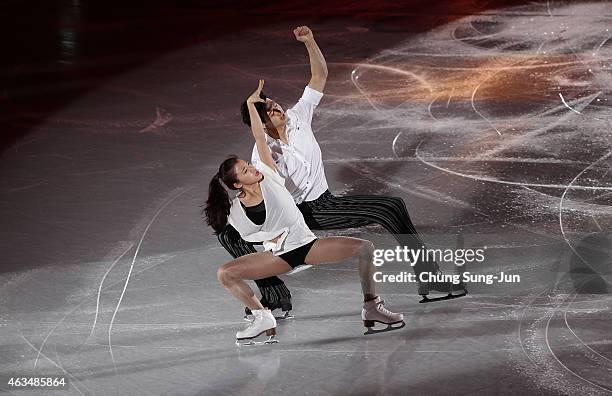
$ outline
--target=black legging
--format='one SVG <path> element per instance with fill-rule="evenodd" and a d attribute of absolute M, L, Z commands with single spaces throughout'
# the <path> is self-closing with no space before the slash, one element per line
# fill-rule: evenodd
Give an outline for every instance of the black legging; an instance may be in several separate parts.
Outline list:
<path fill-rule="evenodd" d="M 393 197 L 365 195 L 336 197 L 327 190 L 316 200 L 302 203 L 297 205 L 303 215 L 308 227 L 312 230 L 328 230 L 360 227 L 371 224 L 377 224 L 382 226 L 393 235 L 399 244 L 414 249 L 418 249 L 424 246 L 411 220 L 404 202 L 401 198 Z M 284 310 L 291 309 L 291 294 L 281 279 L 276 276 L 255 281 L 262 295 L 262 304 L 272 309 L 280 308 Z M 224 248 L 235 258 L 255 252 L 254 244 L 243 240 L 235 229 L 229 223 L 218 236 L 219 241 Z M 435 262 L 429 263 L 420 261 L 413 268 L 417 275 L 424 271 L 437 271 L 438 267 Z"/>

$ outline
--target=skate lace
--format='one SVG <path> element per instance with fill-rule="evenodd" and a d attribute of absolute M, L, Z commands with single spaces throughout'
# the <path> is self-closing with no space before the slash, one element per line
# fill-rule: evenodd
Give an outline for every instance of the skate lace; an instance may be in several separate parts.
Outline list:
<path fill-rule="evenodd" d="M 253 319 L 244 329 L 244 331 L 248 331 L 248 330 L 253 328 L 259 325 L 259 323 L 263 321 L 263 319 L 262 315 L 257 315 L 253 313 Z"/>
<path fill-rule="evenodd" d="M 384 300 L 381 299 L 380 302 L 377 303 L 377 310 L 382 313 L 389 315 L 393 314 L 392 313 L 384 307 Z"/>

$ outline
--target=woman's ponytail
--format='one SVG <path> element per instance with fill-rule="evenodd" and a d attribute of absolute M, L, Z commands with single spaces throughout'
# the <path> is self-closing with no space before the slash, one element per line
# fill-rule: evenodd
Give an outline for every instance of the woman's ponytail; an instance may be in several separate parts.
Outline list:
<path fill-rule="evenodd" d="M 215 174 L 209 184 L 209 189 L 208 198 L 205 205 L 204 211 L 206 223 L 212 227 L 217 235 L 225 228 L 230 211 L 231 206 L 231 202 L 227 191 L 222 184 L 222 181 L 230 188 L 234 189 L 233 184 L 237 181 L 234 169 L 234 166 L 237 161 L 237 156 L 231 156 L 223 162 L 219 168 L 219 172 Z"/>

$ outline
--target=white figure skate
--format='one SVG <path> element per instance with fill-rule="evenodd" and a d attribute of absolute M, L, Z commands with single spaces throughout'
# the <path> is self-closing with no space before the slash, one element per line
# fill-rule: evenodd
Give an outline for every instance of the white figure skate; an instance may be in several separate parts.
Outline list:
<path fill-rule="evenodd" d="M 284 320 L 293 319 L 294 317 L 290 310 L 282 309 L 282 313 L 278 316 L 274 316 L 276 320 Z M 255 317 L 251 310 L 247 307 L 245 307 L 245 311 L 244 320 L 248 322 L 252 322 L 256 318 Z"/>
<path fill-rule="evenodd" d="M 247 328 L 236 333 L 236 346 L 246 346 L 268 344 L 278 343 L 278 341 L 275 337 L 276 333 L 276 321 L 270 310 L 264 309 L 260 310 L 252 310 L 254 319 Z M 253 340 L 264 333 L 270 338 L 264 341 L 255 341 Z"/>
<path fill-rule="evenodd" d="M 403 314 L 391 312 L 384 307 L 384 301 L 379 296 L 374 299 L 364 303 L 362 313 L 362 318 L 364 325 L 367 329 L 364 335 L 372 334 L 400 329 L 404 327 L 405 323 L 403 320 Z M 382 329 L 373 329 L 376 322 L 387 325 L 387 327 Z"/>

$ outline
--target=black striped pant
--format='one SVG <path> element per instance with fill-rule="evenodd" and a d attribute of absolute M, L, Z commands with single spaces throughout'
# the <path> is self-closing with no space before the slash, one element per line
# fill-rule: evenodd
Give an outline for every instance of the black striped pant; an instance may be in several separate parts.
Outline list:
<path fill-rule="evenodd" d="M 398 243 L 402 246 L 407 246 L 412 249 L 420 249 L 423 244 L 411 220 L 404 202 L 401 198 L 393 197 L 367 195 L 347 196 L 337 197 L 327 191 L 314 201 L 304 202 L 298 205 L 310 230 L 324 230 L 343 229 L 375 224 L 383 226 L 389 233 L 393 234 Z M 291 295 L 284 282 L 277 277 L 271 277 L 255 281 L 262 295 L 262 304 L 272 309 L 279 308 L 290 308 L 290 302 Z M 244 241 L 233 227 L 228 224 L 222 232 L 218 234 L 219 243 L 235 258 L 255 252 L 254 244 Z M 437 268 L 437 264 L 418 263 L 414 267 L 415 273 L 419 273 L 433 265 Z"/>
<path fill-rule="evenodd" d="M 308 226 L 313 230 L 324 230 L 354 228 L 372 224 L 377 224 L 382 226 L 395 237 L 398 243 L 419 249 L 422 244 L 415 228 L 411 220 L 404 202 L 401 198 L 397 197 L 363 195 L 336 197 L 327 190 L 316 200 L 302 203 L 297 206 L 302 213 Z"/>

